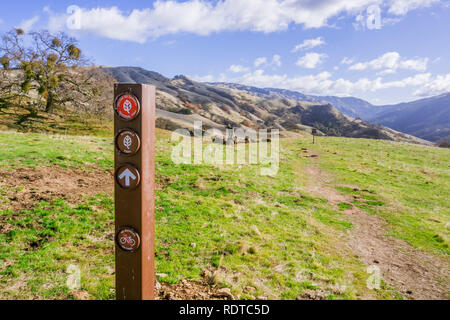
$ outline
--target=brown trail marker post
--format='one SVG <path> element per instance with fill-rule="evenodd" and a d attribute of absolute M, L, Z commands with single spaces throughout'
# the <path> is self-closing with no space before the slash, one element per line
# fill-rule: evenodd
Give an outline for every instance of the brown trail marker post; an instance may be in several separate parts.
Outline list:
<path fill-rule="evenodd" d="M 155 230 L 154 224 L 155 188 L 155 87 L 141 84 L 115 84 L 114 91 L 115 99 L 114 103 L 115 115 L 114 122 L 115 142 L 115 227 L 116 299 L 121 300 L 149 300 L 154 299 L 154 252 Z"/>
<path fill-rule="evenodd" d="M 315 136 L 317 133 L 317 129 L 313 128 L 312 131 L 313 141 L 313 145 L 315 142 Z"/>

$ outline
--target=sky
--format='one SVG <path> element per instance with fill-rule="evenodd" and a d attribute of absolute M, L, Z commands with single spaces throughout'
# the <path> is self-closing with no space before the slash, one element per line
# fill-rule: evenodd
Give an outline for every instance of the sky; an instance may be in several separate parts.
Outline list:
<path fill-rule="evenodd" d="M 354 96 L 378 105 L 400 103 L 450 92 L 450 0 L 191 0 L 126 0 L 110 1 L 64 0 L 3 1 L 0 13 L 0 34 L 19 26 L 26 31 L 46 29 L 54 33 L 62 31 L 76 38 L 85 55 L 98 65 L 117 66 L 136 66 L 158 72 L 167 77 L 183 74 L 197 81 L 218 82 L 232 82 L 261 87 L 282 88 L 315 95 Z"/>

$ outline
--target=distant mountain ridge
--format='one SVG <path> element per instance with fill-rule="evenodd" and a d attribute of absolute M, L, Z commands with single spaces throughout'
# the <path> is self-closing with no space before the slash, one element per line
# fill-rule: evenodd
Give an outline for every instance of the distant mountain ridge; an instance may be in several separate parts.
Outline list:
<path fill-rule="evenodd" d="M 351 117 L 365 119 L 376 113 L 378 107 L 362 99 L 351 97 L 323 96 L 308 95 L 295 91 L 285 89 L 269 88 L 260 88 L 238 84 L 218 82 L 219 83 L 209 83 L 212 85 L 220 85 L 229 87 L 254 93 L 266 98 L 276 95 L 286 98 L 299 101 L 305 101 L 322 104 L 330 104 L 341 112 Z"/>
<path fill-rule="evenodd" d="M 117 81 L 127 83 L 143 83 L 155 85 L 157 89 L 157 126 L 171 130 L 178 128 L 191 128 L 194 121 L 199 120 L 203 121 L 205 129 L 212 127 L 223 129 L 239 127 L 250 128 L 276 128 L 286 133 L 293 131 L 311 131 L 312 126 L 317 129 L 323 134 L 334 136 L 381 139 L 419 143 L 427 143 L 422 140 L 381 126 L 373 125 L 360 119 L 355 119 L 342 113 L 322 97 L 318 98 L 287 90 L 271 89 L 262 89 L 234 84 L 206 83 L 200 83 L 183 76 L 177 76 L 171 79 L 165 77 L 158 73 L 134 67 L 118 67 L 116 68 L 101 68 L 111 74 Z M 331 97 L 344 104 L 350 109 L 356 98 L 343 98 Z"/>
<path fill-rule="evenodd" d="M 322 104 L 330 104 L 345 115 L 355 118 L 359 118 L 374 124 L 378 124 L 430 141 L 436 142 L 442 139 L 450 139 L 450 93 L 406 103 L 402 103 L 394 105 L 376 106 L 362 99 L 351 97 L 321 96 L 308 95 L 298 92 L 288 90 L 272 88 L 257 88 L 238 84 L 222 83 L 215 83 L 216 85 L 228 87 L 251 92 L 265 98 L 275 97 L 312 102 Z"/>
<path fill-rule="evenodd" d="M 383 125 L 421 138 L 427 140 L 436 142 L 445 139 L 450 140 L 450 93 L 446 93 L 438 96 L 423 99 L 407 103 L 378 107 L 378 112 L 366 118 L 370 122 Z"/>

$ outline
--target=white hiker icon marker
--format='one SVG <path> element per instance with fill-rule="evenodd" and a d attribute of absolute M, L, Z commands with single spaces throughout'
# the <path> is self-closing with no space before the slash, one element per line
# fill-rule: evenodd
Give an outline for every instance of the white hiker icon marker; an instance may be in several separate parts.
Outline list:
<path fill-rule="evenodd" d="M 135 180 L 136 180 L 137 177 L 128 169 L 125 169 L 119 176 L 119 178 L 120 180 L 125 179 L 125 185 L 126 187 L 130 187 L 130 179 Z"/>

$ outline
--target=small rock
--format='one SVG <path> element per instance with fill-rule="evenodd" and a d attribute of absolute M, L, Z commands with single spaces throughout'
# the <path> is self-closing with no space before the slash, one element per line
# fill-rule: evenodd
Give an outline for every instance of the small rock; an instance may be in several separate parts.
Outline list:
<path fill-rule="evenodd" d="M 301 296 L 296 299 L 299 300 L 325 300 L 327 297 L 325 293 L 321 291 L 319 291 L 308 289 L 303 292 Z"/>
<path fill-rule="evenodd" d="M 163 273 L 156 273 L 156 277 L 159 278 L 164 278 L 168 276 L 167 274 Z"/>
<path fill-rule="evenodd" d="M 83 290 L 74 290 L 70 292 L 70 295 L 74 297 L 75 299 L 80 300 L 89 300 L 90 298 L 90 296 L 88 292 Z"/>
<path fill-rule="evenodd" d="M 171 292 L 169 292 L 165 294 L 164 299 L 169 300 L 177 300 L 176 295 Z"/>
<path fill-rule="evenodd" d="M 196 248 L 196 243 L 192 243 L 189 245 L 193 248 Z"/>
<path fill-rule="evenodd" d="M 156 279 L 155 284 L 155 290 L 159 291 L 160 290 L 162 289 L 162 286 Z"/>
<path fill-rule="evenodd" d="M 221 288 L 223 289 L 219 289 L 216 294 L 217 297 L 222 297 L 227 298 L 231 300 L 234 300 L 234 297 L 231 292 L 229 288 Z"/>
<path fill-rule="evenodd" d="M 263 296 L 260 296 L 256 297 L 256 300 L 267 300 L 267 297 Z"/>

